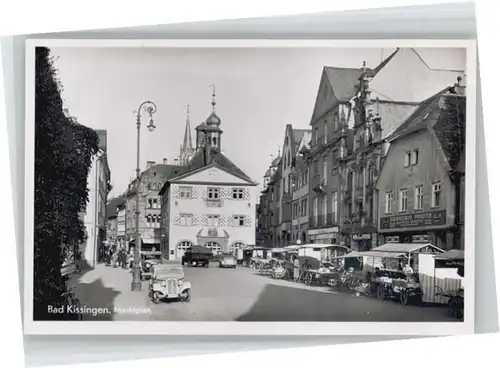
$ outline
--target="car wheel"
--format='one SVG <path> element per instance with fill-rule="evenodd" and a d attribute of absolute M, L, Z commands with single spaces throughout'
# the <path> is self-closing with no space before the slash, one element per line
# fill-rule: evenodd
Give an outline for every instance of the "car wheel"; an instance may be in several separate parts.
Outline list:
<path fill-rule="evenodd" d="M 158 304 L 160 301 L 159 293 L 157 292 L 153 292 L 152 299 L 152 300 L 154 304 Z"/>
<path fill-rule="evenodd" d="M 185 302 L 189 302 L 191 299 L 191 290 L 189 289 L 187 289 L 183 291 L 180 296 L 182 301 Z"/>

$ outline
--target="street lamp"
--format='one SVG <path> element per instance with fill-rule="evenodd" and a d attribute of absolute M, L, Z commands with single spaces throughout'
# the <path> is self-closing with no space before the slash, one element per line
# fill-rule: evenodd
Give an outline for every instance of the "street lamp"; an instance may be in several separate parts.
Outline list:
<path fill-rule="evenodd" d="M 148 113 L 150 118 L 149 123 L 147 126 L 148 130 L 152 132 L 156 127 L 154 124 L 152 116 L 157 110 L 155 103 L 151 101 L 142 102 L 137 111 L 136 121 L 137 131 L 136 180 L 136 186 L 135 223 L 136 231 L 135 238 L 134 257 L 131 288 L 132 291 L 141 291 L 142 287 L 140 263 L 141 259 L 140 251 L 141 249 L 141 239 L 139 226 L 140 206 L 139 194 L 140 186 L 140 139 L 141 111 L 144 111 Z"/>

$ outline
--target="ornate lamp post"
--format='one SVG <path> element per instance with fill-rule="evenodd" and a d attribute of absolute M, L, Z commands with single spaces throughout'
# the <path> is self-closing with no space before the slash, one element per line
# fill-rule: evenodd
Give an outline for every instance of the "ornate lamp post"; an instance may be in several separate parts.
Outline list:
<path fill-rule="evenodd" d="M 154 124 L 152 116 L 157 110 L 155 103 L 151 101 L 142 102 L 137 111 L 136 121 L 137 129 L 137 140 L 136 185 L 135 222 L 136 233 L 135 238 L 134 257 L 131 289 L 133 291 L 141 291 L 142 287 L 140 263 L 141 259 L 140 251 L 141 249 L 141 238 L 139 225 L 140 207 L 139 191 L 140 189 L 140 138 L 141 116 L 141 111 L 144 110 L 149 114 L 150 119 L 147 127 L 149 131 L 153 131 L 156 127 Z"/>

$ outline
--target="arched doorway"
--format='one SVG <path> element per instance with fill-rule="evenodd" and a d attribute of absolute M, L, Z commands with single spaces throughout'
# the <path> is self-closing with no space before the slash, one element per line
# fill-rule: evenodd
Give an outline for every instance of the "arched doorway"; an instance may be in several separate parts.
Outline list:
<path fill-rule="evenodd" d="M 182 241 L 177 245 L 176 250 L 176 259 L 181 259 L 187 249 L 189 249 L 193 244 L 189 241 Z"/>
<path fill-rule="evenodd" d="M 211 248 L 214 255 L 217 255 L 221 250 L 221 246 L 216 242 L 209 242 L 205 244 L 205 247 Z"/>
<path fill-rule="evenodd" d="M 242 249 L 244 246 L 244 244 L 240 242 L 236 242 L 231 245 L 231 254 L 232 252 L 235 256 L 237 254 L 237 250 L 240 249 Z"/>

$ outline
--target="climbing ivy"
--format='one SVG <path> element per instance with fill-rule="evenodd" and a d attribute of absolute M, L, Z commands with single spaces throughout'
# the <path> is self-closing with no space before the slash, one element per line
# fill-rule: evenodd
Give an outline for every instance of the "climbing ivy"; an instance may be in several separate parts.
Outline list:
<path fill-rule="evenodd" d="M 62 88 L 48 48 L 36 48 L 35 125 L 35 166 L 34 221 L 34 320 L 47 320 L 71 318 L 67 315 L 51 314 L 48 310 L 49 306 L 58 307 L 65 306 L 71 292 L 67 290 L 68 277 L 61 274 L 61 267 L 64 261 L 65 247 L 71 247 L 84 241 L 85 237 L 84 225 L 79 217 L 79 212 L 85 209 L 88 198 L 87 180 L 93 157 L 98 151 L 98 136 L 95 131 L 78 123 L 64 114 L 61 92 Z"/>

